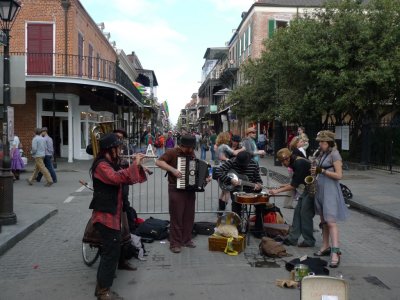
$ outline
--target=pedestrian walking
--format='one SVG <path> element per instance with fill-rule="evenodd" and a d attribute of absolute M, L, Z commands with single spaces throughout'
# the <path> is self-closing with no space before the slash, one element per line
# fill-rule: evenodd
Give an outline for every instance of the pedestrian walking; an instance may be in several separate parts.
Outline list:
<path fill-rule="evenodd" d="M 216 143 L 217 134 L 214 132 L 216 131 L 212 129 L 210 132 L 210 136 L 209 139 L 210 143 L 211 161 L 214 161 L 216 165 L 219 162 L 215 161 L 216 159 L 216 154 L 215 147 L 214 147 Z"/>
<path fill-rule="evenodd" d="M 245 148 L 247 152 L 251 154 L 253 159 L 254 159 L 258 164 L 260 155 L 265 155 L 265 151 L 263 150 L 258 150 L 257 147 L 255 140 L 256 136 L 256 129 L 252 127 L 251 127 L 246 130 L 246 136 L 247 137 L 242 140 L 242 144 Z"/>
<path fill-rule="evenodd" d="M 202 160 L 206 160 L 206 154 L 210 149 L 210 143 L 208 134 L 207 133 L 203 135 L 200 141 L 201 157 Z"/>
<path fill-rule="evenodd" d="M 10 148 L 11 168 L 12 172 L 14 176 L 14 180 L 19 180 L 20 178 L 20 172 L 25 169 L 25 165 L 21 157 L 20 149 L 22 148 L 22 145 L 18 136 L 14 134 L 14 138 L 10 145 L 11 149 Z"/>
<path fill-rule="evenodd" d="M 317 166 L 312 168 L 311 172 L 316 178 L 317 187 L 316 192 L 315 203 L 316 213 L 320 215 L 321 221 L 320 226 L 322 230 L 323 241 L 320 250 L 313 255 L 320 256 L 327 256 L 331 255 L 331 259 L 329 265 L 332 269 L 339 266 L 341 253 L 339 243 L 339 232 L 337 222 L 346 220 L 349 216 L 349 212 L 344 200 L 339 181 L 343 177 L 342 168 L 342 159 L 339 152 L 336 147 L 335 140 L 335 133 L 326 130 L 318 133 L 316 141 L 318 141 L 321 152 L 317 160 Z"/>
<path fill-rule="evenodd" d="M 49 172 L 54 183 L 58 182 L 57 181 L 57 177 L 52 161 L 54 153 L 54 149 L 53 142 L 52 138 L 48 135 L 48 131 L 47 127 L 43 127 L 42 130 L 41 134 L 43 138 L 44 138 L 46 143 L 45 147 L 45 151 L 44 164 L 47 169 Z M 37 182 L 40 182 L 43 175 L 41 172 L 39 172 L 37 178 L 36 177 Z"/>
<path fill-rule="evenodd" d="M 171 149 L 175 147 L 175 143 L 174 138 L 172 132 L 173 131 L 168 131 L 168 136 L 165 143 L 165 150 Z"/>
<path fill-rule="evenodd" d="M 41 136 L 42 128 L 36 128 L 35 132 L 35 136 L 32 140 L 32 145 L 31 154 L 35 161 L 35 165 L 33 173 L 31 177 L 27 180 L 29 185 L 33 185 L 34 179 L 35 181 L 40 171 L 47 181 L 46 186 L 50 187 L 53 183 L 51 176 L 47 168 L 45 167 L 44 162 L 46 147 L 46 142 L 43 136 Z"/>

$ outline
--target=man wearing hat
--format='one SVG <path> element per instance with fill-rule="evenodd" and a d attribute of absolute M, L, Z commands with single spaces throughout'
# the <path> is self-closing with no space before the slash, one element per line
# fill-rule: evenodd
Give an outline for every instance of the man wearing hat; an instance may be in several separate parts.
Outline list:
<path fill-rule="evenodd" d="M 256 129 L 252 127 L 251 127 L 246 130 L 246 138 L 243 139 L 242 144 L 244 148 L 245 146 L 246 151 L 251 154 L 252 158 L 258 163 L 260 154 L 261 155 L 265 155 L 265 151 L 263 150 L 258 150 L 257 146 L 255 141 L 257 133 Z"/>
<path fill-rule="evenodd" d="M 52 160 L 54 153 L 54 149 L 53 142 L 52 138 L 48 135 L 48 131 L 47 127 L 43 127 L 41 130 L 41 136 L 44 138 L 45 142 L 45 156 L 43 161 L 45 166 L 48 170 L 52 178 L 54 184 L 57 182 L 57 176 L 53 166 Z M 40 171 L 36 179 L 38 183 L 39 182 L 40 182 L 43 175 Z"/>
<path fill-rule="evenodd" d="M 194 191 L 176 189 L 177 178 L 181 178 L 182 174 L 177 168 L 178 157 L 185 157 L 193 159 L 195 158 L 195 154 L 194 150 L 196 146 L 196 138 L 191 135 L 182 135 L 180 139 L 179 146 L 168 150 L 156 161 L 156 165 L 168 173 L 168 186 L 169 202 L 170 224 L 169 240 L 171 253 L 180 253 L 183 247 L 194 248 L 196 246 L 192 240 L 192 232 L 195 215 L 195 202 L 196 196 Z"/>
<path fill-rule="evenodd" d="M 310 195 L 306 187 L 298 199 L 298 203 L 295 209 L 293 217 L 292 226 L 288 236 L 282 241 L 286 245 L 297 245 L 300 247 L 313 247 L 315 244 L 315 239 L 313 235 L 313 218 L 315 214 L 314 207 L 314 196 Z M 282 186 L 277 189 L 268 190 L 271 195 L 275 195 L 284 192 L 292 191 L 296 189 L 301 185 L 305 183 L 305 178 L 310 175 L 311 164 L 309 160 L 293 155 L 291 151 L 287 148 L 282 148 L 277 153 L 277 157 L 284 167 L 289 167 L 293 169 L 293 174 L 290 183 Z M 304 240 L 298 244 L 298 238 L 302 235 Z"/>
<path fill-rule="evenodd" d="M 130 184 L 140 183 L 146 181 L 146 177 L 142 164 L 143 159 L 145 155 L 141 153 L 137 153 L 133 158 L 133 162 L 127 169 L 121 169 L 119 165 L 120 146 L 122 145 L 122 141 L 117 137 L 115 133 L 110 133 L 103 136 L 99 141 L 99 146 L 100 150 L 94 161 L 90 170 L 90 174 L 92 178 L 94 191 L 92 200 L 89 207 L 93 211 L 91 219 L 94 226 L 101 236 L 102 243 L 99 267 L 97 273 L 97 283 L 95 291 L 95 295 L 99 299 L 123 299 L 113 295 L 109 288 L 111 288 L 120 256 L 121 246 L 121 222 L 123 207 L 123 197 L 122 186 L 125 184 Z"/>
<path fill-rule="evenodd" d="M 231 184 L 237 187 L 238 191 L 242 189 L 244 192 L 249 193 L 260 192 L 262 189 L 262 180 L 260 175 L 258 163 L 257 163 L 252 159 L 251 154 L 245 151 L 243 151 L 238 153 L 236 157 L 226 161 L 216 170 L 216 176 L 218 180 L 222 182 L 227 184 Z M 256 209 L 256 216 L 255 231 L 259 236 L 261 231 L 262 233 L 263 227 L 262 212 L 265 205 L 255 205 Z M 239 175 L 245 176 L 248 178 L 245 180 L 255 184 L 255 187 L 244 186 L 242 187 L 240 185 L 240 181 L 231 178 L 228 174 L 232 172 L 233 171 Z M 242 211 L 242 205 L 232 200 L 232 211 L 236 213 L 240 216 Z M 231 195 L 231 199 L 235 199 L 232 191 Z"/>

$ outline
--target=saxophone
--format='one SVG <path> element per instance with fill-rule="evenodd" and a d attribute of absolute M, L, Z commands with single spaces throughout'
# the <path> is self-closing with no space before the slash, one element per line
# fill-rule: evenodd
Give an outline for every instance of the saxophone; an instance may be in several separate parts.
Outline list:
<path fill-rule="evenodd" d="M 307 186 L 309 195 L 314 196 L 315 196 L 316 192 L 316 175 L 310 175 L 306 177 L 305 178 L 305 183 Z M 312 168 L 317 166 L 317 158 L 318 158 L 321 151 L 321 150 L 319 147 L 313 154 L 313 155 L 309 157 L 309 159 L 311 162 L 311 166 Z"/>

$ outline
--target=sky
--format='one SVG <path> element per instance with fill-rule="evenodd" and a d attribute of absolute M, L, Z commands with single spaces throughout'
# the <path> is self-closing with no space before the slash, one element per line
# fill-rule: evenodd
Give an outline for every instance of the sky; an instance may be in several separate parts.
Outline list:
<path fill-rule="evenodd" d="M 105 26 L 104 32 L 110 32 L 111 36 L 110 41 L 115 41 L 117 49 L 121 49 L 127 54 L 136 53 L 144 69 L 154 70 L 158 83 L 157 91 L 158 103 L 167 100 L 170 113 L 170 122 L 176 124 L 180 111 L 191 99 L 192 93 L 197 93 L 201 82 L 201 73 L 204 62 L 203 56 L 208 47 L 223 47 L 230 39 L 240 23 L 241 19 L 241 13 L 248 10 L 255 0 L 112 0 L 79 0 L 96 23 L 104 22 Z"/>

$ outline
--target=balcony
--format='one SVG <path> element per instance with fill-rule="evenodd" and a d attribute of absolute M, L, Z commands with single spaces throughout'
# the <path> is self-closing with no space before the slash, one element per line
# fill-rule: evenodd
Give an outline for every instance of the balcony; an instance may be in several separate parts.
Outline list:
<path fill-rule="evenodd" d="M 52 77 L 57 78 L 71 78 L 85 80 L 88 84 L 97 85 L 99 82 L 116 84 L 122 87 L 128 91 L 132 97 L 139 101 L 143 104 L 142 96 L 133 84 L 132 81 L 120 67 L 114 62 L 95 57 L 74 55 L 69 55 L 53 53 L 30 53 L 20 52 L 18 53 L 10 53 L 10 56 L 24 56 L 26 60 L 26 76 L 30 78 L 30 81 L 35 81 L 35 79 Z"/>

